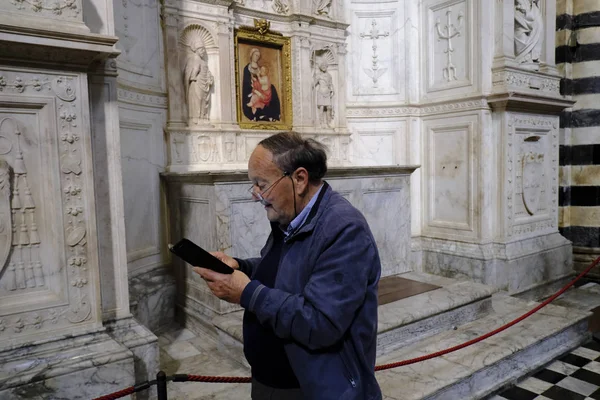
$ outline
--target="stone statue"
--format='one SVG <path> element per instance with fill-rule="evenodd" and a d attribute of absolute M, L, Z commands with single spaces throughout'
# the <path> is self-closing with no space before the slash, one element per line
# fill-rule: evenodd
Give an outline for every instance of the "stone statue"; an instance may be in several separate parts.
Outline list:
<path fill-rule="evenodd" d="M 539 63 L 542 49 L 543 27 L 543 19 L 542 14 L 538 5 L 538 0 L 516 0 L 515 9 L 515 51 L 516 61 L 522 64 L 528 63 L 533 65 Z"/>
<path fill-rule="evenodd" d="M 322 16 L 330 16 L 331 8 L 332 4 L 332 0 L 313 0 L 314 10 L 314 14 Z"/>
<path fill-rule="evenodd" d="M 272 6 L 273 10 L 277 13 L 282 14 L 287 14 L 289 11 L 289 7 L 284 1 L 280 0 L 274 0 Z"/>
<path fill-rule="evenodd" d="M 316 101 L 319 127 L 329 127 L 333 119 L 333 104 L 334 88 L 332 75 L 328 71 L 328 63 L 324 60 L 319 63 L 317 71 L 314 78 L 314 84 L 316 92 Z"/>
<path fill-rule="evenodd" d="M 208 67 L 207 54 L 203 43 L 199 40 L 195 40 L 190 43 L 191 50 L 186 59 L 183 71 L 184 79 L 185 93 L 188 109 L 188 118 L 190 124 L 198 124 L 202 121 L 208 121 L 210 94 L 211 88 L 214 83 L 214 78 Z"/>

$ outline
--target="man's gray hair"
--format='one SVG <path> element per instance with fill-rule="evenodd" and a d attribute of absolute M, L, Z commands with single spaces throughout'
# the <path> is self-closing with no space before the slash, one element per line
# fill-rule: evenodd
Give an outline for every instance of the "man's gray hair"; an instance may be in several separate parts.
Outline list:
<path fill-rule="evenodd" d="M 327 171 L 327 161 L 326 146 L 313 139 L 303 139 L 300 134 L 293 132 L 285 132 L 273 135 L 258 143 L 273 154 L 274 163 L 283 171 L 291 174 L 297 169 L 302 167 L 306 169 L 311 183 L 319 183 L 325 175 Z"/>

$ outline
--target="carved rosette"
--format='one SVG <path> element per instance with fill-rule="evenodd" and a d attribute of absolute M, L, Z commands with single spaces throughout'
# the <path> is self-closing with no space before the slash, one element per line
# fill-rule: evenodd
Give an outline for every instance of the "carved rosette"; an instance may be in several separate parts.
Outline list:
<path fill-rule="evenodd" d="M 59 120 L 59 142 L 61 179 L 63 190 L 63 202 L 64 210 L 66 251 L 69 271 L 68 280 L 69 290 L 71 294 L 70 307 L 66 315 L 68 321 L 75 324 L 83 322 L 90 317 L 92 309 L 87 288 L 90 279 L 87 266 L 87 245 L 86 212 L 82 195 L 84 180 L 82 165 L 84 150 L 81 130 L 75 101 L 77 97 L 76 87 L 77 83 L 74 79 L 67 77 L 58 77 L 53 82 L 53 89 L 58 99 Z"/>

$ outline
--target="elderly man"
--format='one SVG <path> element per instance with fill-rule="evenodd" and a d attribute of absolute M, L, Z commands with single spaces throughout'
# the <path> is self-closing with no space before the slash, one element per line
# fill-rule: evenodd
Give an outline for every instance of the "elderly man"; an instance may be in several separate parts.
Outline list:
<path fill-rule="evenodd" d="M 325 149 L 318 142 L 304 139 L 296 133 L 281 133 L 262 140 L 249 158 L 248 175 L 253 184 L 250 191 L 254 199 L 263 205 L 271 225 L 271 232 L 260 258 L 236 259 L 219 252 L 211 253 L 236 270 L 229 276 L 201 268 L 194 268 L 207 282 L 214 295 L 233 303 L 238 303 L 245 308 L 243 333 L 245 355 L 252 369 L 252 399 L 381 399 L 381 392 L 374 375 L 377 329 L 377 287 L 381 270 L 379 255 L 373 236 L 363 215 L 323 180 L 327 170 Z"/>

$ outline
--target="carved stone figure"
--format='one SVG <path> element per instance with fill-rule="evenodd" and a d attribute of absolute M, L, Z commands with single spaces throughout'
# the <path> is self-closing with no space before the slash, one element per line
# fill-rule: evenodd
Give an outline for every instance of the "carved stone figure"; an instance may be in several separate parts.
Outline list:
<path fill-rule="evenodd" d="M 318 66 L 318 70 L 315 75 L 314 80 L 314 84 L 316 92 L 316 100 L 318 119 L 318 123 L 320 127 L 328 127 L 331 123 L 333 119 L 333 104 L 334 88 L 332 75 L 328 71 L 328 63 L 323 59 Z"/>
<path fill-rule="evenodd" d="M 214 79 L 208 67 L 207 54 L 203 42 L 197 39 L 190 43 L 190 48 L 191 52 L 187 56 L 183 70 L 185 92 L 188 108 L 188 118 L 190 124 L 198 124 L 202 121 L 208 121 L 210 94 L 211 88 L 214 83 Z"/>
<path fill-rule="evenodd" d="M 516 61 L 522 64 L 526 63 L 533 64 L 539 63 L 542 49 L 543 27 L 543 17 L 538 4 L 538 0 L 516 0 L 515 9 L 515 51 Z"/>
<path fill-rule="evenodd" d="M 272 5 L 273 9 L 276 13 L 283 14 L 287 14 L 289 11 L 289 7 L 285 2 L 285 0 L 274 0 Z"/>
<path fill-rule="evenodd" d="M 313 0 L 314 10 L 314 14 L 322 16 L 326 16 L 330 17 L 331 8 L 332 4 L 332 0 Z"/>

